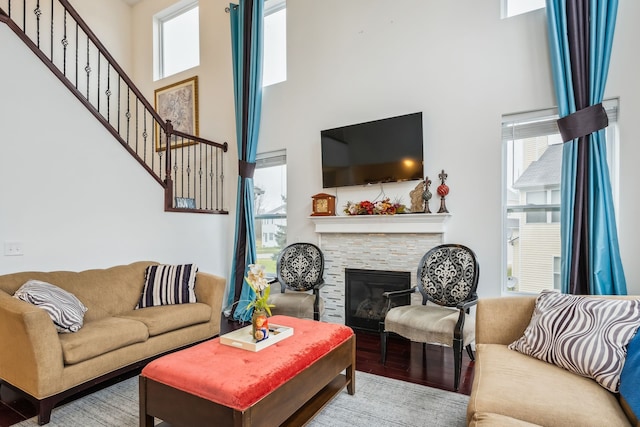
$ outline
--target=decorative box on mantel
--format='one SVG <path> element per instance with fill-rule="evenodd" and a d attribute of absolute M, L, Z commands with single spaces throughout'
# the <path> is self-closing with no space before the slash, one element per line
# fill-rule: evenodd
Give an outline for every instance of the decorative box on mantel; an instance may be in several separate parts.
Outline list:
<path fill-rule="evenodd" d="M 415 213 L 413 214 L 379 215 L 350 215 L 318 217 L 310 217 L 314 224 L 316 233 L 380 233 L 384 234 L 389 233 L 422 233 L 437 234 L 445 232 L 445 225 L 452 214 L 429 214 Z"/>

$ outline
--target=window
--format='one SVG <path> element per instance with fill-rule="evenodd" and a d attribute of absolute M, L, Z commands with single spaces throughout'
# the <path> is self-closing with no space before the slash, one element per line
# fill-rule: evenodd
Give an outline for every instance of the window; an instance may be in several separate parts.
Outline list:
<path fill-rule="evenodd" d="M 502 0 L 502 12 L 501 17 L 506 18 L 518 15 L 529 12 L 535 10 L 545 8 L 545 0 Z"/>
<path fill-rule="evenodd" d="M 263 87 L 278 83 L 286 80 L 287 76 L 286 69 L 286 0 L 266 0 L 264 8 L 264 42 L 263 77 Z"/>
<path fill-rule="evenodd" d="M 190 0 L 179 2 L 170 8 L 166 9 L 154 17 L 154 51 L 156 57 L 154 63 L 154 79 L 158 80 L 199 65 L 199 7 L 197 1 Z"/>
<path fill-rule="evenodd" d="M 275 276 L 277 256 L 286 245 L 287 241 L 287 182 L 286 153 L 282 151 L 259 154 L 256 160 L 256 167 L 254 175 L 254 197 L 256 245 L 258 262 L 265 266 L 266 273 L 271 276 Z"/>
<path fill-rule="evenodd" d="M 562 145 L 556 122 L 558 112 L 554 109 L 502 116 L 503 167 L 503 200 L 504 210 L 503 231 L 505 244 L 503 262 L 505 274 L 504 289 L 508 292 L 539 293 L 542 289 L 560 289 L 561 248 L 560 243 L 560 207 L 561 203 L 560 184 L 562 160 Z M 609 126 L 606 131 L 607 139 L 607 153 L 614 203 L 617 199 L 617 121 L 618 99 L 603 102 L 609 118 Z"/>
<path fill-rule="evenodd" d="M 553 190 L 531 191 L 525 192 L 526 204 L 531 207 L 526 214 L 526 223 L 541 223 L 560 222 L 560 214 L 559 210 L 560 200 L 560 188 Z M 559 208 L 556 209 L 546 209 L 534 210 L 532 205 L 547 205 L 549 206 L 555 205 Z M 561 168 L 559 164 L 557 168 Z"/>

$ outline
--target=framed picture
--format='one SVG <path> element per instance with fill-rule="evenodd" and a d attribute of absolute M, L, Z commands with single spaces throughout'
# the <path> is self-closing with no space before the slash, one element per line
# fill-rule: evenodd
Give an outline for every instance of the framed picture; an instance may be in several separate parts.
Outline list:
<path fill-rule="evenodd" d="M 180 131 L 195 136 L 199 136 L 198 110 L 198 76 L 193 77 L 155 90 L 155 109 L 163 120 L 171 120 L 174 130 Z M 156 126 L 156 151 L 165 151 L 166 139 L 159 126 Z M 192 140 L 186 140 L 173 136 L 171 140 L 170 148 L 172 149 L 183 146 L 195 144 L 196 142 Z"/>

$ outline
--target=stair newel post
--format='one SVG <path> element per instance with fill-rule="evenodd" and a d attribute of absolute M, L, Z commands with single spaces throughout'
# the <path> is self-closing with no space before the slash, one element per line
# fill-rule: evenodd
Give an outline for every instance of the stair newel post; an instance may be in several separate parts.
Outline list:
<path fill-rule="evenodd" d="M 167 120 L 166 123 L 165 133 L 166 137 L 165 149 L 166 153 L 165 158 L 165 209 L 173 209 L 173 181 L 171 175 L 171 136 L 173 132 L 173 126 L 171 120 Z"/>

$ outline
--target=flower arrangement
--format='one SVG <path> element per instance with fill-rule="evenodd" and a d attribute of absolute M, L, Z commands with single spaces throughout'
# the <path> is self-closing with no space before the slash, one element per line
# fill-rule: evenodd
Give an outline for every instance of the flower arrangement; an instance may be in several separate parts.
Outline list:
<path fill-rule="evenodd" d="M 250 264 L 248 274 L 245 280 L 256 294 L 256 298 L 247 305 L 247 309 L 254 307 L 257 310 L 265 310 L 270 316 L 271 314 L 270 308 L 276 306 L 267 303 L 270 293 L 270 285 L 265 276 L 265 269 L 264 265 L 256 264 Z"/>
<path fill-rule="evenodd" d="M 367 200 L 356 203 L 348 202 L 344 208 L 344 212 L 349 215 L 393 215 L 397 213 L 404 213 L 406 209 L 405 205 L 398 202 L 391 203 L 389 198 L 384 199 L 379 201 L 373 202 Z"/>

